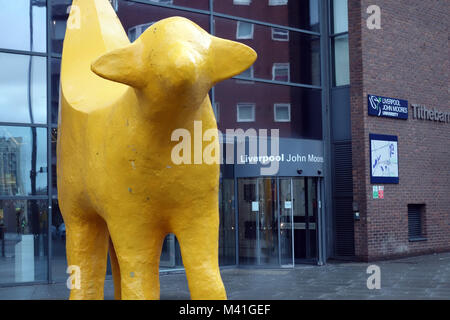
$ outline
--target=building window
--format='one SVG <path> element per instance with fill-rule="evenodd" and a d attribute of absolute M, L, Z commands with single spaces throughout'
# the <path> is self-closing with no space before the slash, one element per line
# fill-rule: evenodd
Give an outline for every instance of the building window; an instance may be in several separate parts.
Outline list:
<path fill-rule="evenodd" d="M 0 249 L 0 254 L 2 257 L 0 283 L 13 283 L 41 281 L 47 279 L 48 261 L 48 235 L 47 228 L 49 212 L 48 209 L 48 200 L 28 200 L 11 199 L 7 200 L 0 200 L 0 213 L 2 213 L 2 224 L 1 228 L 2 234 L 2 242 L 5 241 L 4 247 Z"/>
<path fill-rule="evenodd" d="M 254 77 L 254 73 L 253 64 L 252 66 L 240 74 L 239 75 L 239 76 L 247 78 L 252 78 Z M 236 79 L 237 84 L 238 83 L 247 84 L 252 84 L 255 82 L 253 81 L 244 80 L 240 79 Z"/>
<path fill-rule="evenodd" d="M 344 86 L 350 84 L 349 47 L 348 38 L 348 7 L 347 0 L 332 0 L 331 5 L 330 15 L 331 25 L 332 65 L 333 76 L 332 79 L 332 86 Z"/>
<path fill-rule="evenodd" d="M 424 225 L 425 205 L 423 204 L 408 204 L 408 236 L 410 241 L 417 241 L 426 240 L 424 230 Z"/>
<path fill-rule="evenodd" d="M 45 1 L 39 0 L 29 1 L 0 1 L 1 6 L 0 13 L 0 20 L 2 24 L 0 31 L 0 48 L 16 50 L 32 51 L 37 52 L 46 52 L 47 47 L 46 34 L 46 17 L 47 13 Z M 30 34 L 34 35 L 31 42 Z M 0 69 L 2 73 L 5 71 Z"/>
<path fill-rule="evenodd" d="M 233 4 L 236 5 L 250 5 L 251 1 L 252 0 L 233 0 Z"/>
<path fill-rule="evenodd" d="M 36 123 L 42 124 L 47 122 L 47 61 L 46 57 L 24 55 L 18 54 L 0 53 L 0 122 L 7 122 Z"/>
<path fill-rule="evenodd" d="M 148 22 L 150 23 L 142 24 L 138 25 L 133 27 L 128 30 L 128 36 L 131 42 L 133 42 L 152 25 L 156 22 Z"/>
<path fill-rule="evenodd" d="M 272 69 L 272 80 L 276 81 L 289 82 L 290 82 L 290 64 L 288 63 L 274 63 Z"/>
<path fill-rule="evenodd" d="M 277 6 L 286 5 L 288 4 L 288 0 L 269 0 L 269 6 Z"/>
<path fill-rule="evenodd" d="M 278 28 L 272 28 L 272 40 L 277 41 L 289 41 L 289 30 L 282 29 Z"/>
<path fill-rule="evenodd" d="M 219 122 L 220 120 L 220 106 L 219 102 L 214 102 L 213 105 L 212 104 L 214 115 L 215 113 L 216 121 Z"/>
<path fill-rule="evenodd" d="M 277 122 L 290 122 L 291 120 L 291 114 L 290 109 L 291 111 L 291 106 L 290 104 L 278 103 L 276 104 L 274 104 L 274 121 Z"/>
<path fill-rule="evenodd" d="M 332 5 L 332 33 L 334 34 L 348 32 L 348 7 L 347 0 L 333 0 Z"/>
<path fill-rule="evenodd" d="M 239 39 L 253 39 L 254 29 L 254 25 L 250 23 L 239 21 L 237 23 L 237 27 L 236 38 Z"/>
<path fill-rule="evenodd" d="M 251 122 L 255 121 L 255 104 L 251 103 L 238 103 L 237 106 L 237 122 Z"/>
<path fill-rule="evenodd" d="M 332 44 L 333 66 L 333 86 L 340 86 L 349 85 L 350 83 L 349 51 L 348 34 L 343 35 L 332 38 Z"/>
<path fill-rule="evenodd" d="M 149 0 L 150 2 L 154 2 L 168 5 L 172 5 L 173 4 L 173 0 Z"/>
<path fill-rule="evenodd" d="M 47 180 L 48 165 L 47 156 L 47 129 L 43 128 L 15 126 L 0 126 L 0 196 L 22 196 L 47 195 Z M 29 174 L 34 171 L 33 175 Z"/>

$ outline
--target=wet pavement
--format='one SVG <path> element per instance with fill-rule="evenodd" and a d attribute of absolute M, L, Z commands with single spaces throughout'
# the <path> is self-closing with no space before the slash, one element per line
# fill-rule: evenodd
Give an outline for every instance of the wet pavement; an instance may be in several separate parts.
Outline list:
<path fill-rule="evenodd" d="M 267 269 L 229 268 L 221 270 L 223 281 L 227 291 L 228 299 L 235 300 L 299 300 L 332 299 L 337 300 L 398 299 L 402 300 L 429 299 L 441 299 L 450 300 L 450 253 L 443 253 L 386 261 L 367 263 L 356 263 L 330 262 L 324 266 L 298 266 L 293 269 Z M 23 300 L 36 299 L 68 299 L 69 291 L 64 283 L 57 284 L 8 287 L 0 288 L 0 299 L 19 299 Z M 190 299 L 186 277 L 184 272 L 161 274 L 160 278 L 161 286 L 161 299 L 169 300 Z M 379 280 L 380 289 L 368 289 L 368 283 L 373 286 L 377 283 L 375 279 L 376 274 L 367 273 L 367 268 L 372 265 L 379 266 L 380 276 Z M 113 280 L 105 280 L 105 299 L 113 299 Z"/>

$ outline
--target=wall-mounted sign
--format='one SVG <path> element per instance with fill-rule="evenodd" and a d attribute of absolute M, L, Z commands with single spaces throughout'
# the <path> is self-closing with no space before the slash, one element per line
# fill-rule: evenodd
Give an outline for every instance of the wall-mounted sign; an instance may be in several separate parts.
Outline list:
<path fill-rule="evenodd" d="M 259 211 L 259 202 L 257 201 L 253 201 L 252 204 L 252 211 L 255 212 Z"/>
<path fill-rule="evenodd" d="M 373 186 L 373 199 L 384 199 L 384 186 Z"/>
<path fill-rule="evenodd" d="M 438 110 L 437 111 L 434 107 L 433 109 L 429 109 L 425 106 L 416 104 L 412 104 L 413 112 L 413 118 L 416 119 L 433 121 L 446 123 L 450 123 L 450 112 L 445 112 Z"/>
<path fill-rule="evenodd" d="M 398 156 L 398 140 L 397 136 L 370 134 L 370 143 L 371 165 L 370 169 L 371 175 L 371 183 L 392 183 L 396 184 L 399 183 Z"/>
<path fill-rule="evenodd" d="M 253 147 L 251 147 L 252 142 L 248 138 L 241 142 L 236 141 L 233 156 L 235 160 L 234 171 L 234 177 L 257 177 L 265 175 L 278 176 L 298 176 L 300 169 L 303 176 L 323 176 L 325 162 L 323 141 L 302 139 L 285 138 L 280 137 L 278 147 L 272 148 L 272 140 L 260 138 L 255 142 Z M 261 145 L 267 145 L 265 154 L 261 152 Z M 229 154 L 226 146 L 224 146 L 224 153 Z M 241 147 L 245 152 L 238 151 Z M 252 154 L 251 150 L 258 151 Z M 271 151 L 275 148 L 276 152 Z"/>
<path fill-rule="evenodd" d="M 385 97 L 372 95 L 368 95 L 368 113 L 370 116 L 385 117 L 407 120 L 408 118 L 408 101 L 399 99 Z"/>

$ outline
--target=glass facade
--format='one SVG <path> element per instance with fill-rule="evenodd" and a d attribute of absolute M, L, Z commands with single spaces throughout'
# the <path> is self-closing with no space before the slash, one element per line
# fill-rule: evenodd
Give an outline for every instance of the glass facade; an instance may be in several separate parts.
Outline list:
<path fill-rule="evenodd" d="M 21 282 L 48 281 L 63 281 L 67 280 L 65 250 L 65 225 L 58 207 L 56 176 L 56 146 L 61 56 L 66 24 L 70 10 L 71 0 L 0 0 L 0 177 L 0 222 L 2 249 L 0 268 L 0 285 Z M 138 1 L 110 0 L 131 42 L 156 21 L 173 16 L 184 16 L 216 36 L 241 42 L 250 46 L 258 52 L 258 59 L 254 65 L 240 75 L 220 83 L 212 89 L 210 95 L 220 130 L 239 128 L 244 129 L 279 129 L 282 138 L 323 140 L 322 113 L 324 61 L 322 37 L 331 37 L 335 69 L 343 68 L 334 73 L 336 85 L 349 83 L 342 64 L 348 45 L 345 21 L 331 19 L 332 31 L 322 32 L 329 23 L 321 18 L 324 6 L 330 6 L 330 12 L 342 12 L 347 9 L 335 5 L 345 1 L 311 0 L 294 1 L 192 0 L 142 0 Z M 312 199 L 307 186 L 318 181 L 294 181 L 289 178 L 236 178 L 223 167 L 220 182 L 219 207 L 220 217 L 219 260 L 221 266 L 253 264 L 279 266 L 296 259 L 314 258 L 317 250 L 316 235 L 309 224 L 307 208 L 317 208 L 317 198 L 297 209 L 280 210 L 289 197 Z M 174 235 L 168 235 L 164 243 L 161 259 L 161 270 L 169 270 L 183 267 L 178 243 Z M 300 249 L 286 246 L 294 239 L 307 238 Z M 256 216 L 251 208 L 257 200 L 260 208 Z M 295 228 L 289 231 L 286 226 Z"/>
<path fill-rule="evenodd" d="M 49 209 L 48 172 L 48 129 L 47 112 L 48 106 L 47 89 L 47 5 L 46 1 L 38 0 L 29 1 L 25 0 L 13 1 L 0 0 L 0 164 L 0 239 L 1 243 L 0 262 L 0 284 L 49 281 L 49 232 Z"/>
<path fill-rule="evenodd" d="M 332 64 L 332 85 L 336 87 L 348 85 L 350 84 L 349 53 L 348 26 L 348 8 L 347 1 L 337 0 L 332 0 L 331 3 L 330 24 L 331 42 Z"/>

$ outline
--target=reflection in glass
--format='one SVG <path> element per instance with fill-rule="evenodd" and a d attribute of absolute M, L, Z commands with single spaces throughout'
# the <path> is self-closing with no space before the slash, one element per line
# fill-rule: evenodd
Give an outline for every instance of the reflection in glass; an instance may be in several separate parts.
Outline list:
<path fill-rule="evenodd" d="M 317 178 L 292 178 L 292 190 L 294 201 L 293 219 L 294 223 L 294 257 L 296 263 L 300 263 L 303 261 L 310 261 L 317 258 L 317 214 L 318 210 L 317 189 Z"/>
<path fill-rule="evenodd" d="M 47 140 L 45 128 L 35 128 L 4 126 L 0 126 L 0 195 L 4 196 L 7 195 L 30 195 L 47 194 Z"/>
<path fill-rule="evenodd" d="M 235 129 L 240 128 L 246 130 L 250 128 L 259 129 L 279 129 L 280 137 L 315 139 L 320 140 L 322 137 L 321 90 L 300 88 L 282 85 L 268 84 L 255 81 L 253 84 L 243 84 L 240 80 L 234 79 L 230 79 L 218 84 L 215 88 L 215 102 L 220 104 L 221 110 L 221 116 L 218 125 L 221 132 L 226 132 L 226 129 Z M 237 106 L 242 103 L 254 105 L 254 113 L 250 119 L 256 120 L 253 122 L 241 122 L 239 116 Z M 276 121 L 274 104 L 275 105 L 290 105 L 290 121 L 287 121 L 287 116 L 285 113 L 285 122 Z"/>
<path fill-rule="evenodd" d="M 39 52 L 46 52 L 46 0 L 0 0 L 0 48 Z"/>
<path fill-rule="evenodd" d="M 258 58 L 253 66 L 254 68 L 254 77 L 263 79 L 306 84 L 313 85 L 320 85 L 321 80 L 320 75 L 320 38 L 293 31 L 289 32 L 280 28 L 275 28 L 275 34 L 273 28 L 259 25 L 246 23 L 233 20 L 215 17 L 215 35 L 219 37 L 241 42 L 253 48 L 258 54 Z M 281 66 L 279 71 L 277 66 Z"/>
<path fill-rule="evenodd" d="M 209 32 L 209 15 L 200 14 L 174 9 L 151 5 L 120 0 L 119 2 L 117 14 L 123 26 L 131 41 L 133 41 L 150 25 L 162 19 L 174 16 L 181 16 L 189 19 L 196 23 L 205 30 Z M 208 1 L 190 1 L 174 0 L 173 3 L 175 5 L 192 7 L 208 9 Z"/>
<path fill-rule="evenodd" d="M 52 28 L 51 33 L 52 49 L 54 53 L 62 53 L 62 47 L 66 29 L 66 22 L 68 18 L 70 11 L 70 6 L 72 1 L 68 0 L 52 0 L 51 4 L 52 8 L 52 21 L 51 26 Z"/>
<path fill-rule="evenodd" d="M 57 191 L 57 139 L 58 129 L 56 128 L 51 128 L 51 166 L 52 174 L 51 178 L 52 178 L 51 186 L 52 194 L 53 196 L 57 196 L 58 192 Z"/>
<path fill-rule="evenodd" d="M 47 119 L 47 100 L 46 61 L 46 57 L 31 56 L 15 54 L 0 53 L 0 122 L 7 122 L 36 123 L 46 123 Z"/>
<path fill-rule="evenodd" d="M 52 91 L 51 98 L 51 122 L 54 124 L 58 123 L 59 100 L 60 92 L 60 75 L 61 63 L 61 59 L 57 58 L 52 58 L 51 63 L 51 93 Z"/>
<path fill-rule="evenodd" d="M 234 194 L 234 179 L 230 179 L 222 179 L 220 184 L 219 199 L 220 226 L 219 233 L 219 265 L 232 265 L 236 264 L 235 249 L 236 242 L 235 225 Z"/>
<path fill-rule="evenodd" d="M 260 204 L 259 207 L 259 245 L 260 251 L 259 264 L 279 264 L 278 249 L 278 229 L 277 206 L 277 196 L 276 179 L 258 179 L 258 199 Z"/>
<path fill-rule="evenodd" d="M 30 282 L 47 279 L 48 235 L 47 231 L 48 217 L 48 206 L 46 200 L 0 200 L 0 239 L 1 243 L 0 254 L 0 283 Z"/>
<path fill-rule="evenodd" d="M 162 1 L 159 0 L 149 1 L 149 4 L 136 3 L 130 1 L 118 0 L 116 12 L 123 26 L 131 41 L 134 41 L 149 25 L 162 19 L 174 16 L 183 16 L 193 21 L 198 24 L 204 29 L 209 31 L 209 16 L 201 14 L 193 13 L 186 11 L 151 5 L 152 3 L 170 4 L 198 9 L 208 10 L 209 6 L 209 0 L 184 0 Z M 52 47 L 54 52 L 61 54 L 68 16 L 70 12 L 71 0 L 52 0 Z"/>
<path fill-rule="evenodd" d="M 249 23 L 240 21 L 238 21 L 237 24 L 236 39 L 253 39 L 254 29 L 254 24 Z"/>
<path fill-rule="evenodd" d="M 318 32 L 320 31 L 319 16 L 319 0 L 292 0 L 294 1 L 278 0 L 229 1 L 219 0 L 214 0 L 214 11 L 221 13 L 244 18 L 266 22 L 290 27 Z"/>
<path fill-rule="evenodd" d="M 238 179 L 239 208 L 239 264 L 274 265 L 279 264 L 278 249 L 278 235 L 277 200 L 276 179 Z"/>
<path fill-rule="evenodd" d="M 291 178 L 279 178 L 280 196 L 280 257 L 281 259 L 280 264 L 283 266 L 294 266 L 294 258 L 293 247 L 294 241 L 293 237 L 294 229 L 293 211 L 294 209 L 293 204 Z"/>
<path fill-rule="evenodd" d="M 239 247 L 239 264 L 256 264 L 258 260 L 259 252 L 257 237 L 259 237 L 258 230 L 258 216 L 256 213 L 257 206 L 259 206 L 259 202 L 257 200 L 257 179 L 238 179 L 238 190 L 239 200 L 238 204 L 239 220 L 239 237 L 238 241 Z"/>
<path fill-rule="evenodd" d="M 158 3 L 168 5 L 174 5 L 184 7 L 206 10 L 210 9 L 209 8 L 209 0 L 147 0 L 151 3 Z"/>
<path fill-rule="evenodd" d="M 345 32 L 348 32 L 348 7 L 347 0 L 333 0 L 332 3 L 332 32 L 333 34 Z"/>
<path fill-rule="evenodd" d="M 63 281 L 67 280 L 68 275 L 66 273 L 67 268 L 66 249 L 66 227 L 61 214 L 59 206 L 58 200 L 52 200 L 52 224 L 50 227 L 50 231 L 52 242 L 52 277 L 54 281 Z"/>
<path fill-rule="evenodd" d="M 307 194 L 308 202 L 307 208 L 308 216 L 308 221 L 307 225 L 308 229 L 309 245 L 307 249 L 307 257 L 313 259 L 317 258 L 317 250 L 318 252 L 317 243 L 317 218 L 318 210 L 317 187 L 317 178 L 307 178 L 307 188 L 308 196 Z"/>
<path fill-rule="evenodd" d="M 334 72 L 333 83 L 334 86 L 350 85 L 349 55 L 349 50 L 348 35 L 344 35 L 342 36 L 335 37 L 332 39 L 333 69 Z"/>

